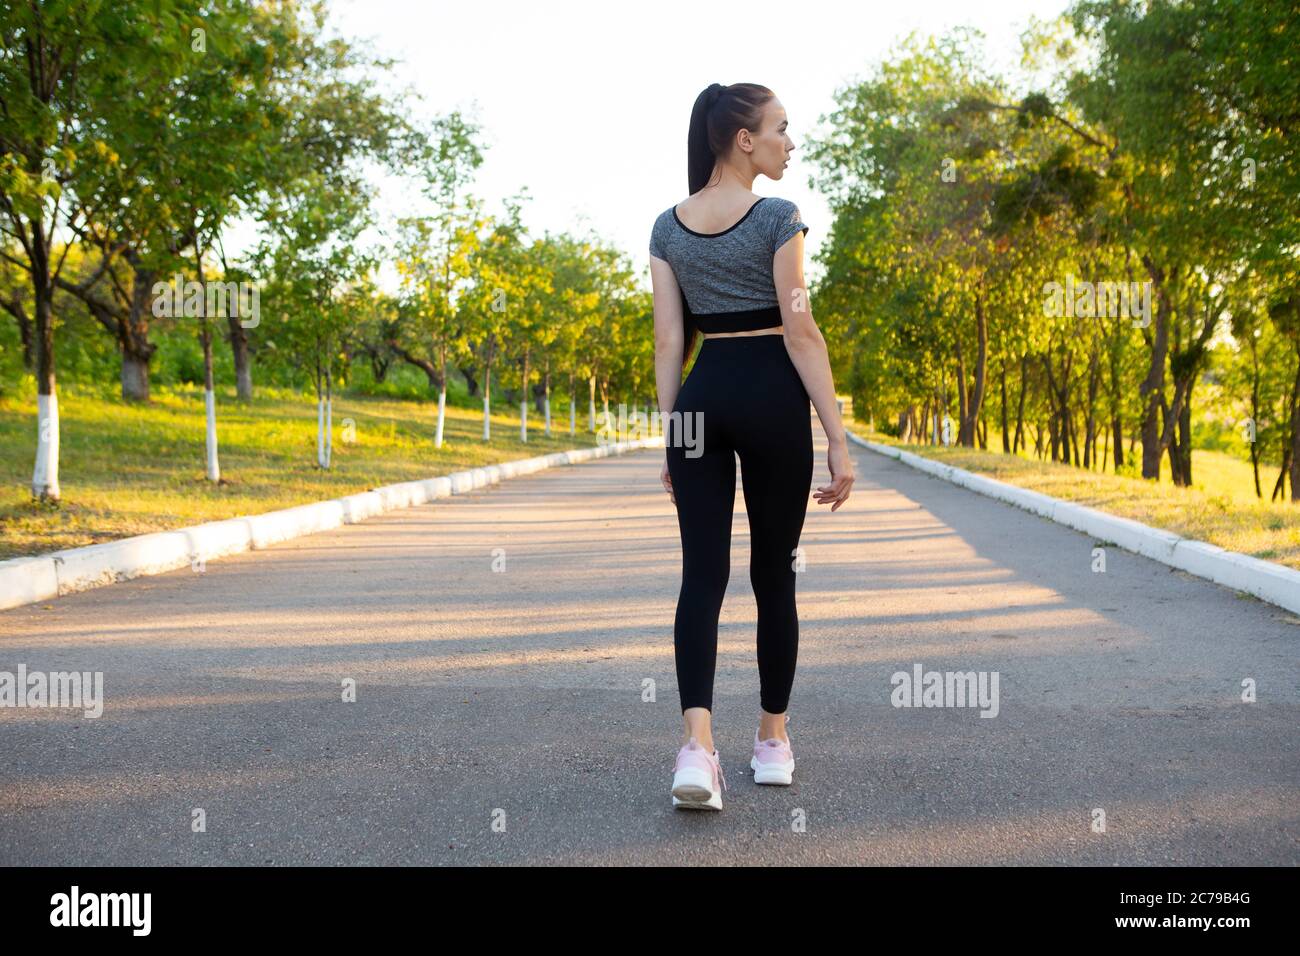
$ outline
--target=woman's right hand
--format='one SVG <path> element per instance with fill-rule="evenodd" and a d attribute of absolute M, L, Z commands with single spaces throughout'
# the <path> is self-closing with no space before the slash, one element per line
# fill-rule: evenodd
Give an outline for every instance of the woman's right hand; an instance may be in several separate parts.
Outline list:
<path fill-rule="evenodd" d="M 672 503 L 676 504 L 675 495 L 673 491 L 671 477 L 668 466 L 667 457 L 665 457 L 660 477 L 665 489 L 669 495 Z"/>
<path fill-rule="evenodd" d="M 835 511 L 848 497 L 855 477 L 853 463 L 846 444 L 841 445 L 833 444 L 828 449 L 828 465 L 832 478 L 831 485 L 817 487 L 817 504 L 833 503 L 830 511 Z"/>

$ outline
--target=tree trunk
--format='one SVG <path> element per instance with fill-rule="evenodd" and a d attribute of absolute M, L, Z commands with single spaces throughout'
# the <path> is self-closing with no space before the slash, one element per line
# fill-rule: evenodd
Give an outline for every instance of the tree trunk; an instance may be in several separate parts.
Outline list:
<path fill-rule="evenodd" d="M 1289 459 L 1289 477 L 1291 485 L 1291 500 L 1295 501 L 1296 489 L 1300 484 L 1300 363 L 1298 363 L 1296 379 L 1293 388 L 1291 406 L 1291 423 L 1290 446 L 1287 452 Z M 1283 473 L 1288 470 L 1284 466 Z"/>
<path fill-rule="evenodd" d="M 216 411 L 213 366 L 213 359 L 211 330 L 206 318 L 200 318 L 201 326 L 200 338 L 203 350 L 205 382 L 205 420 L 206 476 L 209 481 L 220 482 L 220 474 L 216 427 Z"/>
<path fill-rule="evenodd" d="M 521 417 L 520 426 L 520 441 L 526 443 L 528 439 L 527 432 L 528 397 L 530 349 L 526 346 L 522 360 L 519 401 Z"/>
<path fill-rule="evenodd" d="M 319 350 L 316 359 L 314 380 L 318 409 L 317 466 L 323 470 L 329 470 L 331 465 L 332 451 L 332 378 L 329 363 L 322 365 Z"/>
<path fill-rule="evenodd" d="M 477 369 L 475 365 L 470 364 L 459 365 L 459 370 L 466 381 L 469 397 L 474 397 L 478 392 Z M 487 387 L 485 377 L 485 388 Z"/>
<path fill-rule="evenodd" d="M 1178 418 L 1178 439 L 1174 447 L 1179 463 L 1178 479 L 1180 484 L 1185 487 L 1191 487 L 1193 479 L 1192 470 L 1192 445 L 1191 422 L 1191 396 L 1190 389 L 1182 404 Z"/>
<path fill-rule="evenodd" d="M 1086 395 L 1085 428 L 1083 456 L 1083 467 L 1089 470 L 1095 463 L 1095 441 L 1097 429 L 1096 403 L 1100 380 L 1099 350 L 1094 345 L 1089 356 L 1088 378 Z"/>
<path fill-rule="evenodd" d="M 447 349 L 445 343 L 440 343 L 439 350 L 439 366 L 441 383 L 439 393 L 435 442 L 435 447 L 441 449 L 443 445 L 447 389 L 446 385 L 447 377 L 446 373 L 447 365 Z"/>
<path fill-rule="evenodd" d="M 324 467 L 329 470 L 332 460 L 332 368 L 327 364 L 325 371 L 325 400 L 326 404 L 325 411 L 325 454 Z"/>
<path fill-rule="evenodd" d="M 1009 429 L 1008 392 L 1007 390 L 1005 360 L 1002 359 L 999 364 L 1000 398 L 1000 419 L 1003 453 L 1008 455 L 1011 451 L 1011 445 Z"/>
<path fill-rule="evenodd" d="M 247 331 L 241 323 L 241 318 L 237 315 L 227 316 L 228 327 L 236 380 L 237 399 L 242 402 L 250 402 L 253 397 L 253 384 L 251 370 L 251 356 Z"/>
<path fill-rule="evenodd" d="M 1262 493 L 1259 469 L 1259 444 L 1258 439 L 1260 368 L 1257 349 L 1253 337 L 1247 336 L 1251 348 L 1253 372 L 1251 395 L 1251 422 L 1250 451 L 1254 482 L 1257 498 L 1262 499 Z"/>
<path fill-rule="evenodd" d="M 59 483 L 59 421 L 55 372 L 54 339 L 52 308 L 53 290 L 49 270 L 48 248 L 42 222 L 32 221 L 32 276 L 33 281 L 38 419 L 38 440 L 31 495 L 42 501 L 58 501 L 61 495 Z"/>
<path fill-rule="evenodd" d="M 968 447 L 973 445 L 977 424 L 982 414 L 987 381 L 988 330 L 982 288 L 977 288 L 975 299 L 977 342 L 977 351 L 972 395 L 966 405 L 966 420 L 962 423 L 967 436 L 965 443 Z M 981 442 L 986 446 L 986 438 Z"/>
<path fill-rule="evenodd" d="M 1060 424 L 1062 417 L 1059 392 L 1056 386 L 1051 363 L 1051 347 L 1050 343 L 1042 357 L 1047 380 L 1047 392 L 1049 411 L 1049 427 L 1051 454 L 1051 461 L 1062 461 L 1060 450 L 1061 433 Z"/>
<path fill-rule="evenodd" d="M 1024 409 L 1026 396 L 1029 385 L 1028 379 L 1029 373 L 1029 355 L 1027 351 L 1020 357 L 1020 368 L 1021 372 L 1015 435 L 1013 442 L 1013 453 L 1017 453 L 1023 447 L 1027 447 L 1024 432 Z"/>
<path fill-rule="evenodd" d="M 389 345 L 403 361 L 420 369 L 426 376 L 427 383 L 431 392 L 438 392 L 442 390 L 444 377 L 437 366 L 431 361 L 415 354 L 393 341 Z"/>
<path fill-rule="evenodd" d="M 121 394 L 125 400 L 137 402 L 147 402 L 150 397 L 150 385 L 149 360 L 131 352 L 123 350 L 121 356 Z"/>
<path fill-rule="evenodd" d="M 213 366 L 212 333 L 206 313 L 206 285 L 202 267 L 202 252 L 200 244 L 196 238 L 195 245 L 196 275 L 200 287 L 199 322 L 204 364 L 205 390 L 205 418 L 206 474 L 207 480 L 219 484 L 220 478 L 216 425 L 216 410 Z"/>
<path fill-rule="evenodd" d="M 574 372 L 570 369 L 568 376 L 568 390 L 570 397 L 570 422 L 569 433 L 571 436 L 576 435 L 576 385 Z"/>
<path fill-rule="evenodd" d="M 1076 467 L 1080 467 L 1081 459 L 1079 444 L 1078 428 L 1072 410 L 1067 421 L 1067 433 L 1069 437 L 1069 447 L 1072 447 L 1073 453 L 1073 457 L 1072 464 Z"/>
<path fill-rule="evenodd" d="M 551 386 L 551 379 L 550 358 L 547 354 L 543 372 L 542 381 L 537 388 L 536 393 L 539 402 L 538 411 L 543 415 L 545 436 L 550 437 L 552 433 L 551 428 L 550 394 Z"/>
<path fill-rule="evenodd" d="M 1145 403 L 1141 431 L 1142 445 L 1142 478 L 1158 481 L 1160 469 L 1162 424 L 1158 417 L 1160 406 L 1163 401 L 1171 311 L 1164 280 L 1164 272 L 1145 254 L 1142 259 L 1157 291 L 1157 305 L 1154 336 L 1151 345 L 1147 374 L 1138 391 Z"/>
<path fill-rule="evenodd" d="M 968 414 L 968 398 L 964 358 L 959 335 L 957 339 L 956 353 L 957 357 L 957 366 L 958 416 L 958 444 L 965 446 L 974 445 L 968 434 L 968 425 L 970 421 Z"/>
<path fill-rule="evenodd" d="M 1122 407 L 1121 400 L 1122 392 L 1119 347 L 1123 340 L 1117 338 L 1109 352 L 1111 426 L 1113 431 L 1113 460 L 1116 473 L 1124 462 Z"/>
<path fill-rule="evenodd" d="M 484 373 L 483 402 L 483 440 L 486 441 L 490 440 L 490 401 L 491 363 L 489 362 L 485 367 Z"/>
<path fill-rule="evenodd" d="M 130 401 L 147 402 L 150 396 L 150 361 L 157 347 L 148 339 L 152 292 L 157 271 L 144 268 L 133 258 L 132 265 L 135 270 L 130 304 L 124 317 L 118 312 L 119 339 L 122 361 L 121 385 L 123 399 Z"/>

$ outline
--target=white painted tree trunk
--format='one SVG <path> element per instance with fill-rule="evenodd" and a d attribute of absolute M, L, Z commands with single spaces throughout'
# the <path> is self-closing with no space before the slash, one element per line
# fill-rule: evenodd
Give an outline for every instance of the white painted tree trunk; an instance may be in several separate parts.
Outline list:
<path fill-rule="evenodd" d="M 325 414 L 325 404 L 323 396 L 318 395 L 318 419 L 317 442 L 317 463 L 318 467 L 325 468 L 324 436 Z"/>
<path fill-rule="evenodd" d="M 205 389 L 206 431 L 206 458 L 207 480 L 214 482 L 219 482 L 220 476 L 216 427 L 216 410 L 214 389 Z"/>
<path fill-rule="evenodd" d="M 332 458 L 332 394 L 326 398 L 325 407 L 325 431 L 324 460 L 323 467 L 328 470 L 331 466 Z"/>
<path fill-rule="evenodd" d="M 571 393 L 570 408 L 570 435 L 574 435 L 576 432 L 576 399 Z"/>
<path fill-rule="evenodd" d="M 440 449 L 443 444 L 445 418 L 446 396 L 445 375 L 444 378 L 444 383 L 440 390 L 439 397 L 436 430 L 435 447 Z"/>
<path fill-rule="evenodd" d="M 59 456 L 59 424 L 57 394 L 37 394 L 38 412 L 38 441 L 32 485 L 32 495 L 39 499 L 58 500 L 61 495 L 58 476 Z"/>
<path fill-rule="evenodd" d="M 595 377 L 594 375 L 589 378 L 589 431 L 594 432 L 596 428 L 595 391 Z"/>
<path fill-rule="evenodd" d="M 546 437 L 551 437 L 552 432 L 551 427 L 551 409 L 549 393 L 544 398 L 544 408 L 545 424 L 544 433 Z"/>
<path fill-rule="evenodd" d="M 527 442 L 527 411 L 528 403 L 526 395 L 521 401 L 521 413 L 520 436 L 521 442 Z"/>

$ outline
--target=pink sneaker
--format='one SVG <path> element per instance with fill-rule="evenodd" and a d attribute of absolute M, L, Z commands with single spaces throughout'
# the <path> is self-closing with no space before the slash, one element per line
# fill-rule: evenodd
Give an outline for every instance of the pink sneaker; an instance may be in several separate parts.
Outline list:
<path fill-rule="evenodd" d="M 794 759 L 789 741 L 773 738 L 760 742 L 756 728 L 751 766 L 754 772 L 754 782 L 760 784 L 791 785 L 794 767 Z M 788 713 L 784 719 L 787 725 L 790 719 Z"/>
<path fill-rule="evenodd" d="M 672 792 L 672 801 L 675 808 L 721 810 L 721 791 L 726 785 L 717 750 L 710 754 L 701 747 L 693 735 L 687 744 L 680 749 L 675 762 Z"/>

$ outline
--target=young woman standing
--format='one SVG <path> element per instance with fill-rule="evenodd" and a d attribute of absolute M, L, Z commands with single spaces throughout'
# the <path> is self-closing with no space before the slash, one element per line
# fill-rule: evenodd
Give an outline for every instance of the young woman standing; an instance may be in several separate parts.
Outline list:
<path fill-rule="evenodd" d="M 753 195 L 752 184 L 758 173 L 780 181 L 793 149 L 784 109 L 769 88 L 743 83 L 724 87 L 715 83 L 700 94 L 693 108 L 688 137 L 689 198 L 663 211 L 654 224 L 650 243 L 658 401 L 665 420 L 666 456 L 661 478 L 677 510 L 683 553 L 682 581 L 674 624 L 675 661 L 684 723 L 683 742 L 674 767 L 673 805 L 685 809 L 720 809 L 724 779 L 711 731 L 718 620 L 729 575 L 737 454 L 751 535 L 750 576 L 758 608 L 757 643 L 761 709 L 751 762 L 757 783 L 790 784 L 795 763 L 785 726 L 796 663 L 798 636 L 794 565 L 810 492 L 813 464 L 810 398 L 828 438 L 831 484 L 817 488 L 817 501 L 836 510 L 848 497 L 855 476 L 836 399 L 825 341 L 813 319 L 803 274 L 803 235 L 808 231 L 794 202 Z M 704 335 L 699 355 L 684 384 L 680 378 L 699 335 Z"/>

